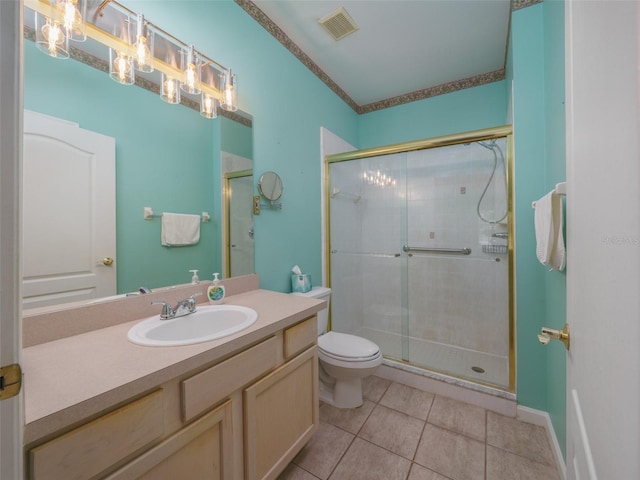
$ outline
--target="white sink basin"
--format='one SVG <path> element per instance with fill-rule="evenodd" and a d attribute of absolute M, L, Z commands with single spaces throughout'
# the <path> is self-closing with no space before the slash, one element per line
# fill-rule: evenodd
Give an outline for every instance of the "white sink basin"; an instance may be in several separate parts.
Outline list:
<path fill-rule="evenodd" d="M 206 305 L 197 307 L 196 312 L 176 318 L 164 320 L 160 319 L 158 315 L 146 319 L 133 326 L 128 333 L 128 339 L 133 343 L 146 346 L 180 346 L 204 342 L 224 337 L 239 332 L 253 324 L 257 319 L 258 315 L 256 311 L 250 308 L 236 305 Z"/>

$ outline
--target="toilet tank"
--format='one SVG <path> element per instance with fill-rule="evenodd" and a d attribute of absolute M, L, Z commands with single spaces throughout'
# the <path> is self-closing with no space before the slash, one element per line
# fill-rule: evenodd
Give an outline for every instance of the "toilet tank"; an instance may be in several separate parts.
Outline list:
<path fill-rule="evenodd" d="M 291 293 L 293 295 L 297 295 L 309 297 L 327 301 L 327 307 L 321 310 L 317 313 L 318 327 L 318 335 L 321 335 L 327 331 L 328 323 L 329 305 L 330 299 L 331 289 L 326 287 L 314 287 L 309 291 L 304 293 L 298 292 Z"/>

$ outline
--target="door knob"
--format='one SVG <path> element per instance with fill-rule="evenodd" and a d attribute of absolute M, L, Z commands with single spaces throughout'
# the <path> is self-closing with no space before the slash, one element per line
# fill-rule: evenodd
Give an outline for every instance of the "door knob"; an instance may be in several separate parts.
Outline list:
<path fill-rule="evenodd" d="M 552 339 L 556 339 L 562 341 L 564 344 L 566 349 L 569 350 L 570 348 L 570 338 L 569 325 L 565 324 L 564 328 L 561 330 L 552 329 L 547 327 L 542 327 L 541 334 L 538 334 L 538 340 L 544 345 L 548 344 Z"/>
<path fill-rule="evenodd" d="M 109 257 L 106 257 L 102 259 L 102 261 L 103 265 L 107 266 L 111 266 L 112 265 L 114 261 L 113 258 Z"/>

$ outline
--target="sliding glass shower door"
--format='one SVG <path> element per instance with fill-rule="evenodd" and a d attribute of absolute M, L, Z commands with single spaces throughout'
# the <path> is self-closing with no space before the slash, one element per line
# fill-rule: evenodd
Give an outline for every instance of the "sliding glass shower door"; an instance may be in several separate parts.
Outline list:
<path fill-rule="evenodd" d="M 366 337 L 379 344 L 386 358 L 409 365 L 508 389 L 512 387 L 510 364 L 511 327 L 509 301 L 509 242 L 506 137 L 334 162 L 329 165 L 330 279 L 332 290 L 332 329 Z"/>

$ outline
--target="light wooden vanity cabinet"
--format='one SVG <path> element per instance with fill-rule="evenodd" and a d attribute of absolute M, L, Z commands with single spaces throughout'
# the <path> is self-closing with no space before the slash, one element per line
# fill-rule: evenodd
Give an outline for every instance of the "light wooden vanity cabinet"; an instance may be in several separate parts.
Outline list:
<path fill-rule="evenodd" d="M 36 480 L 79 480 L 93 478 L 101 472 L 158 439 L 164 434 L 164 422 L 163 391 L 160 389 L 138 400 L 132 402 L 110 413 L 30 450 L 28 455 L 29 463 L 29 478 Z"/>
<path fill-rule="evenodd" d="M 28 450 L 28 475 L 31 480 L 132 480 L 187 479 L 191 480 L 238 479 L 256 480 L 276 478 L 311 437 L 318 426 L 318 377 L 316 320 L 314 316 L 275 334 L 210 367 L 181 379 L 173 379 L 152 392 L 82 426 Z"/>
<path fill-rule="evenodd" d="M 244 391 L 245 480 L 275 479 L 308 441 L 316 430 L 319 423 L 317 346 L 308 349 Z"/>
<path fill-rule="evenodd" d="M 233 478 L 233 450 L 232 402 L 228 401 L 179 431 L 163 442 L 137 458 L 110 476 L 106 477 L 107 480 L 150 480 L 187 478 L 191 480 L 218 479 Z"/>

